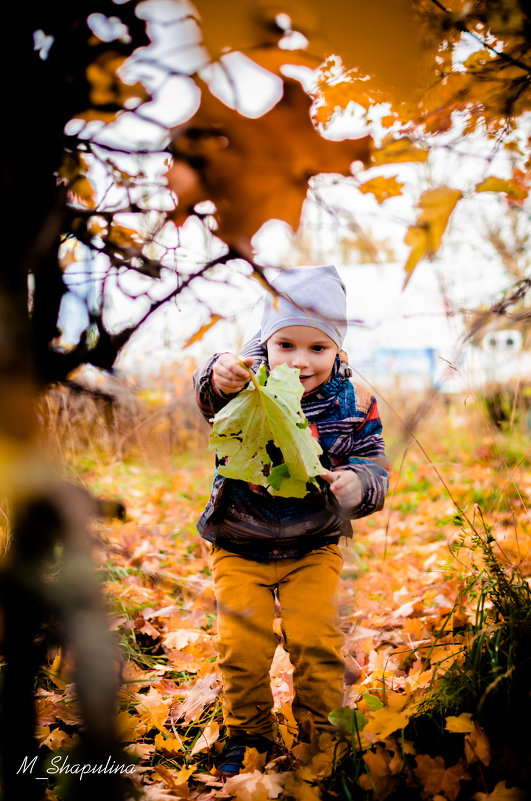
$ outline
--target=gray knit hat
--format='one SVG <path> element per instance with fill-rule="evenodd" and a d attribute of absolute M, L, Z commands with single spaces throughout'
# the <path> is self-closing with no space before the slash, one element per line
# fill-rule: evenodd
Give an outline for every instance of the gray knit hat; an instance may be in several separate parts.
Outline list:
<path fill-rule="evenodd" d="M 345 287 L 335 267 L 330 265 L 315 267 L 301 267 L 286 269 L 279 273 L 270 283 L 281 294 L 277 297 L 270 295 L 266 297 L 259 340 L 263 344 L 278 330 L 284 327 L 296 325 L 303 325 L 316 328 L 325 333 L 341 348 L 347 330 L 346 311 L 346 294 Z"/>

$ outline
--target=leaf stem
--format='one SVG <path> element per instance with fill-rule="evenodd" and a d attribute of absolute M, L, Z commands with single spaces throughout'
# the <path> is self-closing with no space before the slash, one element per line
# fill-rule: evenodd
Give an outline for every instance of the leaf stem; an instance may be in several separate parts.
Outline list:
<path fill-rule="evenodd" d="M 254 374 L 248 365 L 246 365 L 241 359 L 238 363 L 240 366 L 246 369 L 250 376 L 250 378 L 256 390 L 259 390 L 259 385 Z"/>

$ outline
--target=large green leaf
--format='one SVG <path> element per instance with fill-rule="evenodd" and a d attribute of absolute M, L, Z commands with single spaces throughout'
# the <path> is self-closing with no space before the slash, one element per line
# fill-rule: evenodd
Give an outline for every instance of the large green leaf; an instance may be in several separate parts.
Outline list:
<path fill-rule="evenodd" d="M 315 477 L 324 471 L 319 459 L 322 448 L 312 435 L 302 411 L 300 403 L 304 389 L 299 379 L 299 371 L 283 364 L 274 368 L 267 378 L 265 365 L 261 366 L 256 377 L 251 374 L 251 383 L 228 403 L 213 419 L 213 428 L 210 436 L 209 445 L 225 463 L 218 468 L 221 475 L 266 487 L 271 494 L 286 497 L 304 497 L 308 491 L 307 483 L 316 483 Z"/>

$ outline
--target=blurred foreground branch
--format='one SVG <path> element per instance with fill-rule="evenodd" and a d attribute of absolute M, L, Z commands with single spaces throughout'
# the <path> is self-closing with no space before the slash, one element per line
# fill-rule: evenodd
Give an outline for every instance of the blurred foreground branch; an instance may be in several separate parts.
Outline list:
<path fill-rule="evenodd" d="M 81 745 L 68 756 L 71 762 L 94 766 L 113 764 L 127 766 L 128 762 L 118 744 L 115 727 L 116 695 L 119 684 L 118 659 L 107 624 L 98 582 L 89 554 L 90 539 L 89 520 L 103 510 L 102 504 L 83 489 L 65 482 L 53 482 L 16 503 L 12 538 L 7 560 L 2 572 L 0 601 L 4 620 L 3 651 L 5 659 L 1 697 L 2 706 L 0 728 L 4 800 L 23 798 L 30 801 L 42 798 L 46 788 L 46 765 L 39 751 L 35 733 L 36 726 L 34 692 L 37 675 L 45 659 L 48 645 L 60 644 L 73 658 L 76 697 L 82 722 Z M 87 799 L 104 790 L 104 798 L 117 799 L 124 797 L 123 771 L 115 773 L 87 773 L 82 777 L 67 777 L 63 786 L 64 798 Z"/>

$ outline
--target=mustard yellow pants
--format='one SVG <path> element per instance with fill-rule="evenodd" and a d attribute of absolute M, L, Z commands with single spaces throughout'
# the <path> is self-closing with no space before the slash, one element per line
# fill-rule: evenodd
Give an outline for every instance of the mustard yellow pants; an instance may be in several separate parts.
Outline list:
<path fill-rule="evenodd" d="M 211 560 L 218 614 L 216 643 L 223 680 L 225 701 L 225 722 L 231 735 L 246 733 L 274 738 L 273 700 L 269 672 L 278 641 L 273 629 L 275 599 L 277 595 L 282 611 L 283 646 L 288 652 L 294 668 L 294 698 L 292 711 L 300 730 L 310 714 L 317 728 L 329 726 L 328 713 L 342 705 L 344 685 L 344 661 L 340 651 L 344 638 L 338 627 L 338 613 L 337 592 L 342 563 L 338 545 L 326 545 L 298 559 L 284 559 L 263 563 L 242 557 L 216 546 L 212 548 Z"/>

